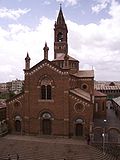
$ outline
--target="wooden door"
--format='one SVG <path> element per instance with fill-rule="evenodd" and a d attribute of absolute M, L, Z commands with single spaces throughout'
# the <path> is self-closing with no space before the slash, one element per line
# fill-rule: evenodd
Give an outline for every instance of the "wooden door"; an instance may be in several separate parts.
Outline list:
<path fill-rule="evenodd" d="M 75 133 L 76 131 L 76 136 L 83 136 L 83 125 L 79 123 L 77 124 L 76 125 L 76 130 Z"/>
<path fill-rule="evenodd" d="M 51 120 L 49 119 L 43 119 L 43 134 L 46 135 L 50 135 L 51 133 Z"/>

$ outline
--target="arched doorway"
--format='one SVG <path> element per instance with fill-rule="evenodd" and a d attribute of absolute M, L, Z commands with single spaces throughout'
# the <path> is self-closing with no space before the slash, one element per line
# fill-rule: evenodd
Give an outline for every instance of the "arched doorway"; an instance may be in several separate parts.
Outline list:
<path fill-rule="evenodd" d="M 16 132 L 21 132 L 22 128 L 22 126 L 21 121 L 22 123 L 22 118 L 20 116 L 16 116 L 15 119 L 15 127 L 14 125 L 15 129 Z"/>
<path fill-rule="evenodd" d="M 119 138 L 120 136 L 120 130 L 117 128 L 110 128 L 107 130 L 108 136 L 108 141 L 112 143 L 116 143 L 120 142 Z"/>
<path fill-rule="evenodd" d="M 42 129 L 43 135 L 51 135 L 52 131 L 51 117 L 52 116 L 48 113 L 43 113 L 42 118 Z"/>
<path fill-rule="evenodd" d="M 16 120 L 15 123 L 15 131 L 17 132 L 21 132 L 21 121 L 20 120 Z"/>
<path fill-rule="evenodd" d="M 43 119 L 43 134 L 46 135 L 51 135 L 51 120 L 49 119 Z"/>
<path fill-rule="evenodd" d="M 94 141 L 97 142 L 102 142 L 103 138 L 102 136 L 103 132 L 103 128 L 101 127 L 96 127 L 96 129 L 95 127 L 93 131 L 94 135 Z"/>
<path fill-rule="evenodd" d="M 82 136 L 83 134 L 83 125 L 78 123 L 77 125 L 76 123 L 76 132 L 75 130 L 76 136 Z"/>
<path fill-rule="evenodd" d="M 81 119 L 76 119 L 75 124 L 75 136 L 83 136 L 83 120 Z"/>

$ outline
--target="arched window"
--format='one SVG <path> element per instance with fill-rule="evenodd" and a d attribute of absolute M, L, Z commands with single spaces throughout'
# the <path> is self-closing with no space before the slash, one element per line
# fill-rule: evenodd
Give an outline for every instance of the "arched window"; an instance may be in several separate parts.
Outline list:
<path fill-rule="evenodd" d="M 47 86 L 43 85 L 41 87 L 41 98 L 44 99 L 51 99 L 52 98 L 51 93 L 51 85 L 45 85 Z"/>
<path fill-rule="evenodd" d="M 57 40 L 58 42 L 62 42 L 63 40 L 63 35 L 60 31 L 57 36 Z"/>
<path fill-rule="evenodd" d="M 42 77 L 42 78 L 39 82 L 40 88 L 40 92 L 39 93 L 40 99 L 47 100 L 53 99 L 52 98 L 53 94 L 52 93 L 53 90 L 52 89 L 54 85 L 54 82 L 52 78 L 46 75 Z"/>
<path fill-rule="evenodd" d="M 47 85 L 47 99 L 51 99 L 51 86 L 49 85 Z"/>
<path fill-rule="evenodd" d="M 42 99 L 46 99 L 46 89 L 45 85 L 42 85 L 41 88 L 41 97 Z"/>

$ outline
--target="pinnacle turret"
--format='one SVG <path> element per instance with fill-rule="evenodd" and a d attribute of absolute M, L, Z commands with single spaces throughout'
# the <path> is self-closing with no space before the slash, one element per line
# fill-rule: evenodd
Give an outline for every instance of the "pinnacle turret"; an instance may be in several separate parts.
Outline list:
<path fill-rule="evenodd" d="M 27 51 L 27 55 L 25 59 L 25 69 L 28 70 L 30 69 L 30 60 L 31 60 Z"/>
<path fill-rule="evenodd" d="M 46 42 L 45 41 L 45 45 L 43 49 L 44 51 L 44 59 L 48 59 L 48 53 L 49 47 L 48 47 Z"/>

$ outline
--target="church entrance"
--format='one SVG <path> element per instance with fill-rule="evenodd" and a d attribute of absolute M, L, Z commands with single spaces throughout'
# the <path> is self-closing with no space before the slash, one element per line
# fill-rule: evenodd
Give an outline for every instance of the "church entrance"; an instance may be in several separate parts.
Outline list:
<path fill-rule="evenodd" d="M 43 134 L 46 135 L 51 135 L 51 120 L 49 119 L 43 119 Z"/>
<path fill-rule="evenodd" d="M 20 120 L 16 120 L 15 123 L 15 131 L 17 132 L 21 132 L 21 121 Z"/>
<path fill-rule="evenodd" d="M 81 124 L 76 124 L 76 132 L 75 130 L 76 136 L 82 136 L 83 134 L 83 125 Z"/>
<path fill-rule="evenodd" d="M 75 136 L 83 136 L 83 121 L 84 123 L 83 119 L 79 118 L 75 120 Z"/>
<path fill-rule="evenodd" d="M 42 114 L 42 131 L 43 135 L 51 135 L 52 131 L 52 122 L 51 118 L 52 118 L 51 114 L 47 112 L 46 112 Z"/>

